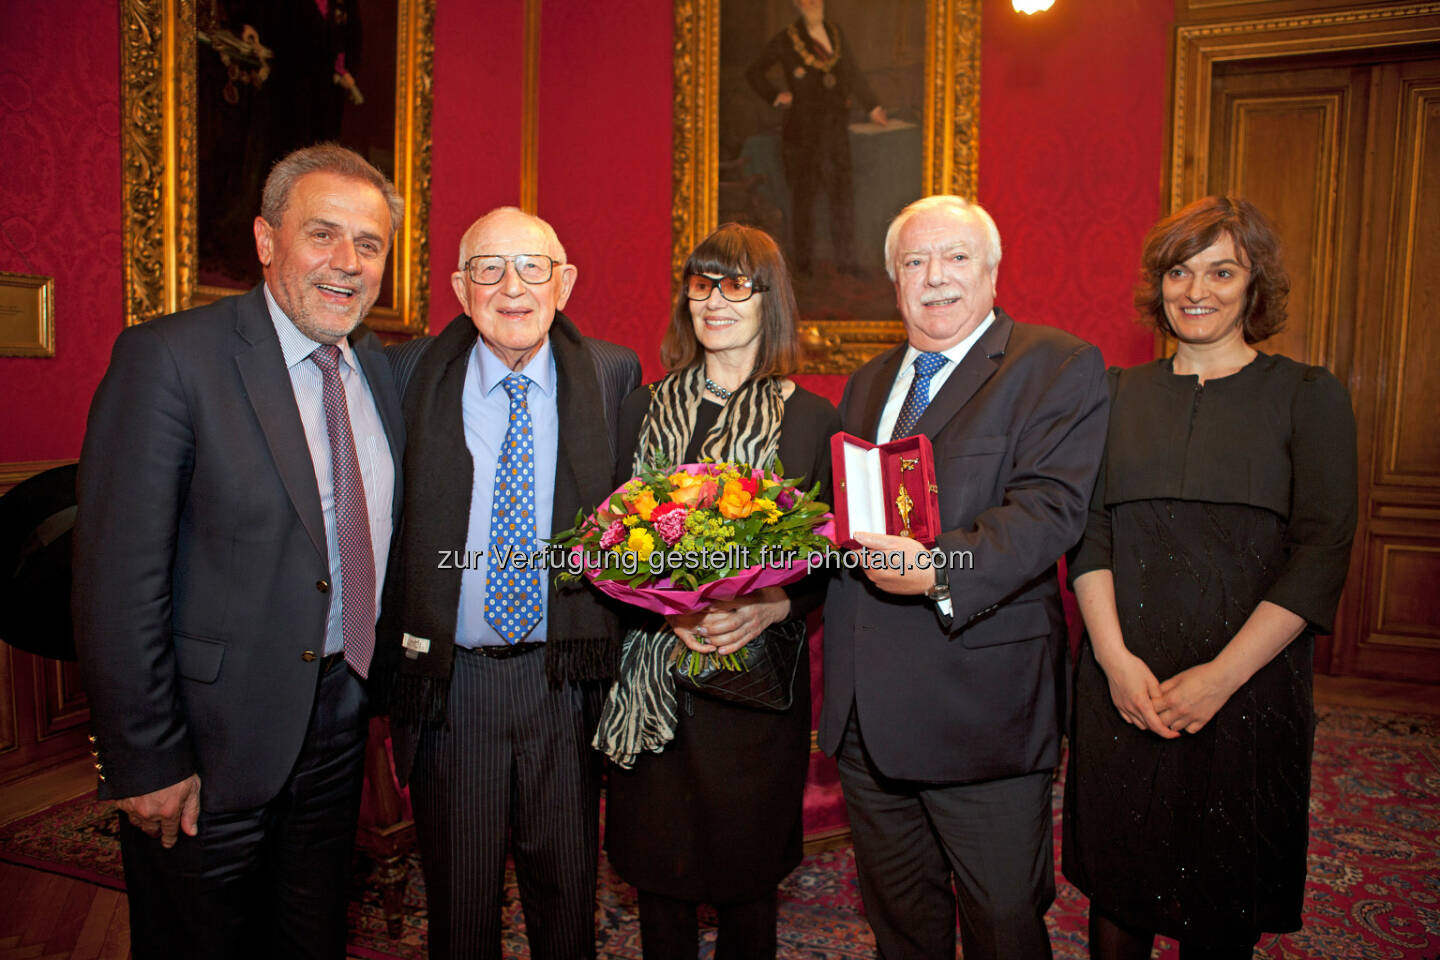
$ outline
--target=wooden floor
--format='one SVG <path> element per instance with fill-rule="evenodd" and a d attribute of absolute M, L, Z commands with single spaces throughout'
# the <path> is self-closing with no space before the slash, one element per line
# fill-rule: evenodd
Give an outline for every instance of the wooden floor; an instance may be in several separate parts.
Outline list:
<path fill-rule="evenodd" d="M 0 924 L 0 960 L 129 960 L 128 909 L 125 894 L 77 880 L 38 870 L 0 863 Z M 1317 706 L 1334 705 L 1403 712 L 1440 714 L 1440 686 L 1320 676 L 1314 681 Z M 84 794 L 93 788 L 93 768 L 88 761 L 78 761 L 0 789 L 0 825 Z"/>
<path fill-rule="evenodd" d="M 36 870 L 0 863 L 0 889 L 7 890 L 5 907 L 0 907 L 0 960 L 125 960 L 130 956 L 128 910 L 124 893 Z"/>

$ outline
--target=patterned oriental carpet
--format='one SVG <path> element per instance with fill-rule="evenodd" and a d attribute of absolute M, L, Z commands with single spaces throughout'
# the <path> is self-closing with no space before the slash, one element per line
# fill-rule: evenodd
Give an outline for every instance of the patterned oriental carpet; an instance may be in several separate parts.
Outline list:
<path fill-rule="evenodd" d="M 1315 757 L 1305 929 L 1297 933 L 1263 938 L 1254 957 L 1281 960 L 1437 960 L 1440 956 L 1440 718 L 1332 708 L 1321 714 Z M 781 888 L 781 958 L 870 958 L 875 948 L 860 907 L 852 850 L 848 846 L 808 856 Z M 57 806 L 0 830 L 0 859 L 122 888 L 114 809 L 87 797 Z M 426 926 L 423 884 L 417 860 L 411 859 L 403 936 L 390 940 L 375 892 L 364 887 L 372 865 L 357 855 L 355 894 L 351 907 L 351 955 L 366 958 L 423 958 Z M 602 860 L 597 925 L 601 957 L 638 960 L 641 956 L 634 892 Z M 1056 957 L 1068 960 L 1086 958 L 1085 898 L 1060 878 L 1057 900 L 1048 917 Z M 505 957 L 528 958 L 513 877 L 505 906 L 509 924 Z M 703 958 L 713 955 L 714 917 L 702 914 Z M 1174 960 L 1178 952 L 1173 943 L 1161 940 L 1155 956 Z M 1054 797 L 1058 861 L 1060 791 L 1058 783 Z"/>

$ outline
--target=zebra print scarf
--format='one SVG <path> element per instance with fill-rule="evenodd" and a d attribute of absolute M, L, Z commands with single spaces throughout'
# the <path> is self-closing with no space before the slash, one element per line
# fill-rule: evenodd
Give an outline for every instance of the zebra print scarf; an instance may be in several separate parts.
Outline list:
<path fill-rule="evenodd" d="M 702 442 L 699 456 L 748 464 L 754 467 L 769 468 L 777 456 L 781 421 L 784 411 L 781 379 L 772 377 L 748 380 L 733 392 L 725 402 L 719 417 Z M 652 387 L 652 401 L 643 424 L 632 469 L 637 475 L 644 462 L 663 455 L 671 465 L 680 463 L 688 448 L 705 391 L 705 370 L 702 362 L 671 374 Z"/>
<path fill-rule="evenodd" d="M 660 753 L 674 737 L 678 719 L 676 691 L 670 669 L 678 638 L 663 622 L 630 629 L 624 639 L 618 675 L 609 692 L 592 745 L 623 769 L 631 769 L 642 752 Z M 777 455 L 784 404 L 781 379 L 768 377 L 746 381 L 728 397 L 716 422 L 702 442 L 699 456 L 771 468 Z M 705 372 L 703 362 L 671 374 L 651 388 L 651 404 L 641 429 L 632 471 L 637 474 L 642 466 L 662 455 L 671 465 L 682 462 L 694 431 L 699 405 L 703 401 Z"/>

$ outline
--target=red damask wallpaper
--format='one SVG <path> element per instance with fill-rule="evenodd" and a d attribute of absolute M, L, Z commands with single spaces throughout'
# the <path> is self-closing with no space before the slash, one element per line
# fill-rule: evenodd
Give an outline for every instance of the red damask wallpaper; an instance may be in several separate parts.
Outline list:
<path fill-rule="evenodd" d="M 599 0 L 585 3 L 548 3 L 543 6 L 539 146 L 539 213 L 553 224 L 581 273 L 567 311 L 587 333 L 633 347 L 641 357 L 647 381 L 661 375 L 657 347 L 670 311 L 669 268 L 671 173 L 671 69 L 672 15 L 670 3 Z"/>
<path fill-rule="evenodd" d="M 56 354 L 53 358 L 0 358 L 0 462 L 77 457 L 90 398 L 108 360 L 110 348 L 122 325 L 119 40 L 117 6 L 114 0 L 79 0 L 60 4 L 0 3 L 0 228 L 0 270 L 55 276 Z"/>
<path fill-rule="evenodd" d="M 1134 323 L 1131 299 L 1143 234 L 1160 215 L 1162 166 L 1168 102 L 1168 50 L 1174 5 L 1154 0 L 1108 0 L 1104 4 L 1058 0 L 1050 11 L 1031 17 L 1015 13 L 1007 0 L 984 0 L 979 197 L 998 222 L 1004 249 L 997 300 L 1017 319 L 1060 326 L 1100 346 L 1109 364 L 1127 366 L 1153 358 L 1153 337 Z"/>
<path fill-rule="evenodd" d="M 520 172 L 519 132 L 521 128 L 524 7 L 522 3 L 485 3 L 480 0 L 445 0 L 436 4 L 432 137 L 432 188 L 430 226 L 431 328 L 435 333 L 460 312 L 450 276 L 457 266 L 460 236 L 477 217 L 498 205 L 518 205 Z"/>

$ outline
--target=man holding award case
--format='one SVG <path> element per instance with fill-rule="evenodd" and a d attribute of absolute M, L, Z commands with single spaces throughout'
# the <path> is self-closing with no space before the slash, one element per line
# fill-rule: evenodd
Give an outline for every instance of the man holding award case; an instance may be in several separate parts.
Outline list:
<path fill-rule="evenodd" d="M 1017 323 L 994 304 L 1000 249 L 998 230 L 985 210 L 956 196 L 933 196 L 912 203 L 890 224 L 885 255 L 909 341 L 877 356 L 849 378 L 840 409 L 843 435 L 833 441 L 838 540 L 865 548 L 873 562 L 848 564 L 831 585 L 825 608 L 824 697 L 818 744 L 837 758 L 852 828 L 862 896 L 881 953 L 888 957 L 953 957 L 957 909 L 966 960 L 1026 960 L 1051 956 L 1043 917 L 1054 897 L 1049 790 L 1065 714 L 1066 634 L 1055 561 L 1080 537 L 1105 437 L 1108 400 L 1101 354 L 1095 347 L 1052 327 Z M 943 559 L 966 553 L 966 568 L 952 571 Z"/>

